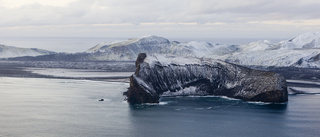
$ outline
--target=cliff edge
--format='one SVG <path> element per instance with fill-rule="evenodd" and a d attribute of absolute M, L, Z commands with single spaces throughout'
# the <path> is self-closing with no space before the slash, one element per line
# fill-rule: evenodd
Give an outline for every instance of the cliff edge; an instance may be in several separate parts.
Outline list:
<path fill-rule="evenodd" d="M 185 58 L 170 56 L 171 57 L 159 56 L 148 56 L 144 53 L 139 53 L 136 63 L 136 71 L 130 78 L 130 86 L 125 94 L 128 102 L 133 104 L 146 103 L 158 103 L 161 96 L 176 96 L 199 95 L 199 96 L 212 95 L 225 96 L 246 101 L 255 101 L 281 103 L 288 101 L 288 95 L 285 78 L 282 76 L 273 72 L 261 71 L 251 69 L 237 65 L 211 59 Z"/>

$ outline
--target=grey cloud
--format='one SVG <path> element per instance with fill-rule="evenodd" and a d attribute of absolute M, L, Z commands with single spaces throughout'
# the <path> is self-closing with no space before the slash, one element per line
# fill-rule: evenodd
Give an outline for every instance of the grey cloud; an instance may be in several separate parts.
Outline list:
<path fill-rule="evenodd" d="M 209 16 L 217 14 L 224 15 L 229 15 L 230 19 L 236 21 L 251 21 L 256 20 L 260 21 L 267 20 L 288 20 L 318 19 L 320 18 L 318 7 L 320 7 L 320 2 L 315 0 L 290 0 L 285 1 L 273 0 L 241 0 L 233 2 L 229 0 L 225 0 L 224 2 L 210 1 L 199 1 L 201 9 L 202 10 L 194 11 L 198 14 L 204 14 Z"/>
<path fill-rule="evenodd" d="M 315 19 L 319 19 L 320 15 L 317 9 L 320 7 L 320 2 L 309 0 L 253 0 L 222 0 L 165 0 L 110 0 L 79 0 L 69 4 L 65 7 L 46 6 L 37 4 L 27 5 L 14 9 L 10 9 L 0 8 L 0 17 L 2 20 L 0 23 L 0 27 L 17 26 L 57 25 L 88 24 L 110 24 L 125 23 L 138 24 L 148 22 L 190 22 L 207 23 L 214 22 L 237 23 L 244 23 L 250 21 L 281 20 L 292 20 Z"/>
<path fill-rule="evenodd" d="M 184 3 L 175 3 L 168 0 L 159 1 L 159 0 L 152 1 L 132 0 L 124 2 L 123 1 L 113 0 L 103 1 L 105 0 L 98 0 L 92 1 L 82 0 L 71 3 L 66 7 L 61 7 L 45 6 L 37 4 L 27 5 L 14 9 L 10 9 L 0 8 L 0 16 L 2 19 L 1 26 L 38 25 L 44 24 L 48 25 L 61 24 L 90 24 L 113 23 L 131 23 L 138 24 L 142 22 L 182 22 L 186 19 L 184 11 Z"/>

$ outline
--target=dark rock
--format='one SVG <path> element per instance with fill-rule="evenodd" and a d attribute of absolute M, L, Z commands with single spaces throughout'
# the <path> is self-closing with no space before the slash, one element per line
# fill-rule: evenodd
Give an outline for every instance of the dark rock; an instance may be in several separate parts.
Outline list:
<path fill-rule="evenodd" d="M 139 53 L 139 54 L 136 61 L 135 66 L 136 64 L 136 69 L 135 74 L 138 75 L 139 75 L 140 66 L 140 62 L 141 64 L 147 56 L 146 53 Z"/>
<path fill-rule="evenodd" d="M 309 61 L 320 61 L 320 54 L 318 54 L 314 56 L 309 59 Z"/>
<path fill-rule="evenodd" d="M 104 101 L 104 99 L 100 99 L 99 101 Z"/>
<path fill-rule="evenodd" d="M 286 84 L 286 80 L 280 75 L 272 72 L 253 70 L 245 67 L 220 61 L 212 60 L 198 64 L 183 64 L 185 65 L 171 63 L 167 65 L 163 65 L 158 61 L 148 62 L 150 63 L 145 62 L 146 54 L 142 53 L 137 57 L 136 66 L 137 70 L 130 78 L 130 86 L 126 94 L 128 103 L 158 103 L 161 96 L 174 96 L 197 95 L 218 95 L 250 101 L 275 102 L 279 103 L 288 101 L 288 94 Z"/>

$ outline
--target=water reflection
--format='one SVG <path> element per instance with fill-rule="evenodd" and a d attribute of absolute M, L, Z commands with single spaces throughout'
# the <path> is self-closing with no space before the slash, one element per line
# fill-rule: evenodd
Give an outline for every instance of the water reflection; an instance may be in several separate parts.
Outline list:
<path fill-rule="evenodd" d="M 125 83 L 113 83 L 98 81 L 53 79 L 0 78 L 1 95 L 0 98 L 0 136 L 138 136 L 150 136 L 154 137 L 173 136 L 196 137 L 207 136 L 279 136 L 284 137 L 317 136 L 320 128 L 320 96 L 316 95 L 289 95 L 289 102 L 286 104 L 272 104 L 245 102 L 243 101 L 220 97 L 171 97 L 162 98 L 159 104 L 130 105 L 123 101 L 124 97 L 122 93 L 129 85 Z M 97 101 L 102 98 L 106 101 Z"/>
<path fill-rule="evenodd" d="M 197 97 L 199 96 L 193 97 L 187 97 L 183 96 L 185 97 L 162 97 L 159 104 L 140 104 L 130 105 L 130 109 L 135 110 L 136 110 L 153 107 L 158 108 L 156 107 L 167 108 L 174 108 L 178 107 L 201 110 L 202 108 L 207 110 L 214 109 L 227 109 L 232 108 L 230 109 L 241 108 L 261 109 L 276 110 L 285 112 L 287 108 L 287 103 L 274 103 L 252 102 L 248 102 L 236 99 L 227 98 L 223 97 L 209 96 L 211 97 Z"/>
<path fill-rule="evenodd" d="M 131 133 L 138 136 L 142 134 L 146 136 L 206 136 L 210 135 L 225 136 L 248 136 L 248 132 L 257 127 L 262 132 L 268 132 L 272 130 L 279 135 L 281 127 L 285 127 L 284 123 L 286 119 L 287 104 L 273 104 L 249 103 L 244 101 L 217 97 L 166 97 L 161 99 L 160 104 L 129 105 L 129 115 L 130 119 L 135 125 Z M 260 133 L 253 133 L 249 136 L 261 136 Z M 273 124 L 276 124 L 277 129 L 272 129 L 274 128 Z M 283 136 L 287 136 L 284 132 Z"/>

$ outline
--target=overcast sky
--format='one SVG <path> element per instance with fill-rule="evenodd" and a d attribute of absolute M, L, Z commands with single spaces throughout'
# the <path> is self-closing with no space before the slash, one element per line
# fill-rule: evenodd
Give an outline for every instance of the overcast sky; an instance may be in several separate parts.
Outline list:
<path fill-rule="evenodd" d="M 146 35 L 159 35 L 165 37 L 206 37 L 229 38 L 288 38 L 296 36 L 306 32 L 320 31 L 320 0 L 0 0 L 0 37 L 25 36 L 30 37 L 36 37 L 40 36 L 47 37 L 136 37 Z"/>

